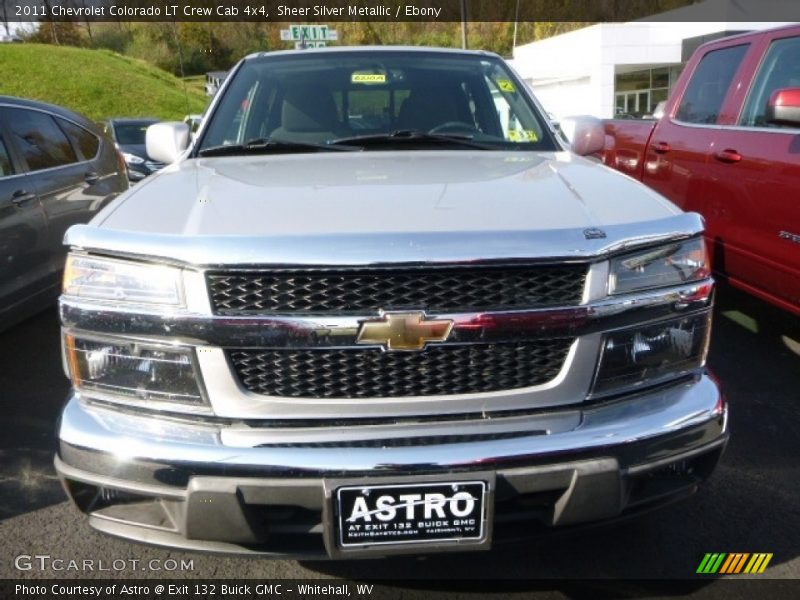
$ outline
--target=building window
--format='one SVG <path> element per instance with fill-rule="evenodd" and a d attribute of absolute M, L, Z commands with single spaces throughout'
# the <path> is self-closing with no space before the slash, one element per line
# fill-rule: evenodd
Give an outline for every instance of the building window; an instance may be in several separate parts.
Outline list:
<path fill-rule="evenodd" d="M 681 70 L 681 66 L 667 66 L 619 73 L 615 76 L 615 117 L 642 118 L 652 114 L 659 103 L 666 100 Z"/>

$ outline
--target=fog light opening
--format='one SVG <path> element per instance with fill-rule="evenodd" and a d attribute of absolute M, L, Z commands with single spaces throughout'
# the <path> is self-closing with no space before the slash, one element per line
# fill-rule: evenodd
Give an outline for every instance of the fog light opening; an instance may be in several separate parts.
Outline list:
<path fill-rule="evenodd" d="M 613 332 L 605 335 L 602 352 L 591 396 L 595 397 L 630 391 L 649 385 L 654 385 L 682 377 L 704 367 L 710 336 L 710 312 L 631 329 Z"/>

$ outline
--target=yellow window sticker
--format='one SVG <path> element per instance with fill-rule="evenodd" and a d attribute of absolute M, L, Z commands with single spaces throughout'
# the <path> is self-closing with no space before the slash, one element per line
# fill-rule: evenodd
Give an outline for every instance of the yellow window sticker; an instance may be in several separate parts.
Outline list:
<path fill-rule="evenodd" d="M 525 130 L 524 129 L 523 134 L 525 140 L 530 142 L 534 142 L 538 141 L 538 135 L 535 131 L 531 130 Z"/>
<path fill-rule="evenodd" d="M 351 83 L 366 84 L 382 84 L 386 83 L 386 75 L 384 74 L 354 72 L 351 77 Z"/>
<path fill-rule="evenodd" d="M 498 89 L 504 92 L 511 93 L 515 93 L 516 89 L 512 81 L 507 79 L 498 79 L 496 82 Z"/>
<path fill-rule="evenodd" d="M 509 141 L 518 142 L 534 142 L 538 141 L 538 135 L 535 131 L 531 130 L 508 130 L 508 137 Z"/>

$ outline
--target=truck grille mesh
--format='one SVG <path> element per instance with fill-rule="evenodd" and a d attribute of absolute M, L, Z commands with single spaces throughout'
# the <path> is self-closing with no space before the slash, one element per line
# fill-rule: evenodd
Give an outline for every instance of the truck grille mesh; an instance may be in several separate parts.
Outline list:
<path fill-rule="evenodd" d="M 423 352 L 387 352 L 373 348 L 341 349 L 309 349 L 229 350 L 228 356 L 241 385 L 249 391 L 270 396 L 301 398 L 372 398 L 430 396 L 501 391 L 544 384 L 556 377 L 563 365 L 573 339 L 556 339 L 527 342 L 460 346 L 452 345 L 430 346 Z"/>
<path fill-rule="evenodd" d="M 270 313 L 347 313 L 372 314 L 380 310 L 424 309 L 430 313 L 461 312 L 530 308 L 555 305 L 566 306 L 580 304 L 587 273 L 586 264 L 556 266 L 482 267 L 453 267 L 406 269 L 355 269 L 329 270 L 325 269 L 209 272 L 207 278 L 213 308 L 216 314 L 226 315 Z"/>

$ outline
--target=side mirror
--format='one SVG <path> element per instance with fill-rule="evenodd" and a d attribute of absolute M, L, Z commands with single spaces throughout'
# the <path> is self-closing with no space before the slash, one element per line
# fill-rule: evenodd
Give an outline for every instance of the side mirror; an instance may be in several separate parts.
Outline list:
<path fill-rule="evenodd" d="M 570 143 L 572 151 L 579 155 L 584 156 L 590 155 L 603 150 L 605 145 L 605 131 L 602 121 L 595 117 L 582 115 L 563 118 L 560 122 L 560 128 Z"/>
<path fill-rule="evenodd" d="M 155 160 L 166 163 L 173 163 L 188 148 L 190 137 L 190 129 L 187 124 L 180 122 L 162 122 L 149 126 L 146 131 L 146 151 L 149 157 Z"/>
<path fill-rule="evenodd" d="M 800 125 L 800 88 L 786 88 L 775 90 L 771 95 L 769 99 L 765 116 L 767 122 L 770 123 L 784 125 Z"/>

